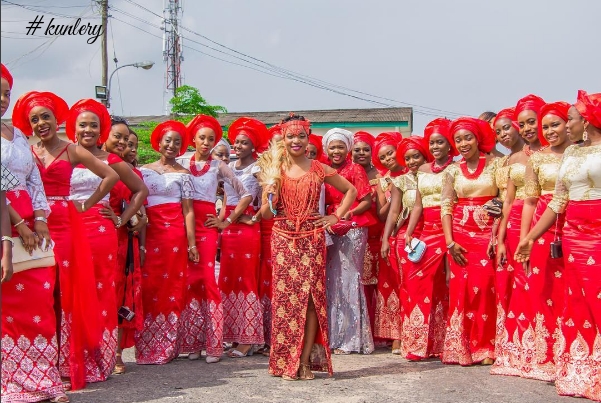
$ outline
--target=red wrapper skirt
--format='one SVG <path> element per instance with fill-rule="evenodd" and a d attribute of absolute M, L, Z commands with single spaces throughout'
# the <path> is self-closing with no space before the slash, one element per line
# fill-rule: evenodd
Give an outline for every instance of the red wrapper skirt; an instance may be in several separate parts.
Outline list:
<path fill-rule="evenodd" d="M 260 302 L 263 309 L 263 326 L 265 343 L 268 344 L 271 339 L 271 310 L 272 288 L 272 265 L 271 244 L 272 228 L 274 224 L 274 220 L 263 220 L 259 223 L 261 224 L 261 248 L 260 269 L 258 290 Z"/>
<path fill-rule="evenodd" d="M 56 278 L 56 268 L 53 266 L 31 269 L 14 274 L 11 280 L 2 284 L 2 296 L 1 305 L 2 309 L 1 372 L 1 388 L 2 402 L 27 401 L 39 401 L 52 398 L 65 393 L 57 366 L 59 353 L 56 332 L 56 320 L 53 295 Z M 26 224 L 31 230 L 33 227 L 33 211 L 30 196 L 25 190 L 7 192 L 7 197 L 11 202 L 11 206 L 26 220 Z M 18 236 L 17 230 L 13 228 L 13 236 Z"/>
<path fill-rule="evenodd" d="M 136 332 L 136 363 L 141 364 L 166 364 L 178 356 L 181 344 L 180 331 L 180 317 L 184 306 L 188 263 L 187 240 L 181 203 L 166 203 L 146 208 L 149 222 L 146 234 L 146 258 L 142 271 L 142 291 L 143 309 L 145 317 L 143 330 Z"/>
<path fill-rule="evenodd" d="M 460 198 L 455 206 L 453 214 L 453 240 L 468 250 L 465 256 L 468 262 L 464 267 L 460 266 L 450 257 L 449 262 L 451 272 L 449 284 L 449 310 L 442 361 L 447 364 L 471 365 L 482 361 L 487 358 L 494 359 L 495 325 L 496 314 L 495 271 L 492 260 L 487 253 L 492 231 L 492 220 L 482 206 L 492 197 L 476 197 L 472 198 Z"/>
<path fill-rule="evenodd" d="M 377 338 L 393 340 L 400 340 L 402 331 L 402 304 L 401 285 L 402 277 L 399 265 L 397 241 L 403 239 L 406 227 L 400 229 L 396 237 L 392 235 L 389 239 L 390 249 L 388 259 L 384 259 L 380 257 L 379 268 L 377 280 L 377 286 L 373 336 Z"/>
<path fill-rule="evenodd" d="M 555 225 L 535 242 L 531 255 L 531 276 L 526 276 L 522 264 L 513 263 L 514 282 L 509 292 L 511 296 L 507 307 L 498 304 L 496 351 L 496 361 L 491 370 L 491 374 L 519 376 L 547 381 L 555 380 L 555 364 L 553 354 L 554 337 L 557 329 L 557 320 L 563 308 L 564 283 L 563 278 L 563 258 L 550 258 L 550 243 L 556 238 L 561 238 L 564 219 L 564 214 L 558 216 L 557 229 Z M 514 262 L 513 257 L 520 237 L 519 230 L 514 230 L 513 226 L 507 231 L 508 239 L 507 256 L 508 262 Z M 547 207 L 553 195 L 546 195 L 539 199 L 532 225 L 536 224 Z M 517 219 L 513 219 L 513 211 L 509 222 L 521 220 L 521 210 L 517 214 Z"/>
<path fill-rule="evenodd" d="M 567 208 L 563 233 L 563 254 L 565 265 L 564 276 L 566 291 L 564 309 L 561 321 L 561 329 L 556 347 L 557 367 L 555 386 L 560 395 L 577 395 L 601 402 L 601 225 L 601 200 L 591 200 L 589 201 L 570 201 Z"/>
<path fill-rule="evenodd" d="M 96 292 L 101 310 L 95 313 L 95 319 L 101 327 L 101 342 L 97 348 L 86 352 L 86 383 L 105 381 L 112 372 L 116 361 L 117 337 L 117 313 L 116 292 L 114 276 L 117 267 L 118 251 L 117 233 L 113 221 L 100 215 L 100 209 L 105 208 L 105 205 L 98 204 L 81 215 L 86 230 L 87 240 L 91 247 L 96 285 Z"/>
<path fill-rule="evenodd" d="M 310 359 L 311 369 L 315 371 L 327 371 L 330 375 L 333 373 L 329 346 L 326 289 L 326 255 L 325 237 L 322 231 L 307 237 L 286 236 L 295 231 L 295 222 L 288 220 L 277 219 L 273 227 L 272 244 L 273 293 L 272 298 L 272 334 L 269 364 L 269 373 L 276 376 L 285 375 L 296 378 L 304 343 L 304 334 L 307 309 L 309 298 L 313 299 L 319 326 Z M 301 224 L 300 232 L 313 231 L 315 227 L 312 219 Z"/>
<path fill-rule="evenodd" d="M 218 232 L 217 228 L 208 228 L 204 226 L 209 214 L 216 216 L 215 203 L 194 200 L 194 204 L 196 240 L 200 258 L 198 263 L 188 261 L 188 269 L 186 303 L 182 313 L 181 326 L 182 353 L 195 353 L 205 349 L 208 356 L 219 357 L 223 354 L 223 310 L 220 291 L 217 286 L 215 275 L 215 259 L 217 252 Z"/>
<path fill-rule="evenodd" d="M 260 263 L 261 241 L 260 224 L 248 225 L 240 223 L 232 223 L 222 232 L 221 243 L 221 254 L 219 280 L 218 284 L 221 291 L 224 316 L 224 326 L 223 337 L 225 342 L 234 342 L 242 344 L 264 344 L 264 339 L 262 307 L 258 297 L 258 283 Z M 235 207 L 227 206 L 226 215 L 231 214 Z M 255 214 L 250 207 L 245 214 Z"/>
<path fill-rule="evenodd" d="M 440 207 L 432 207 L 423 209 L 423 226 L 421 231 L 416 231 L 413 236 L 423 241 L 428 246 L 421 261 L 415 264 L 407 259 L 402 263 L 403 275 L 403 288 L 406 294 L 401 342 L 402 354 L 410 359 L 425 358 L 443 353 L 448 305 L 448 288 L 446 284 L 445 265 L 446 246 L 440 219 Z M 399 241 L 397 246 L 404 243 Z M 404 249 L 402 254 L 406 256 Z"/>
<path fill-rule="evenodd" d="M 377 286 L 379 267 L 382 260 L 381 255 L 381 239 L 384 227 L 383 223 L 378 223 L 368 227 L 368 237 L 364 260 L 364 264 L 361 276 L 361 283 L 363 284 L 372 333 L 374 333 L 376 304 L 377 298 Z"/>

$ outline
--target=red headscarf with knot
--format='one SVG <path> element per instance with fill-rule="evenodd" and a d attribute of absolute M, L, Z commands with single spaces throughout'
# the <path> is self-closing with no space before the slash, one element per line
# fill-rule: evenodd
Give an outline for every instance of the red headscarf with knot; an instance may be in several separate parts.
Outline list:
<path fill-rule="evenodd" d="M 542 106 L 547 103 L 540 97 L 533 94 L 529 94 L 518 101 L 515 108 L 515 116 L 514 120 L 518 121 L 517 120 L 518 115 L 522 112 L 526 110 L 532 110 L 538 115 Z"/>
<path fill-rule="evenodd" d="M 451 137 L 458 131 L 463 129 L 469 131 L 476 136 L 479 151 L 489 154 L 494 148 L 496 144 L 496 137 L 488 122 L 478 119 L 470 117 L 460 117 L 452 122 L 450 129 Z M 453 141 L 452 146 L 456 148 L 455 141 Z"/>
<path fill-rule="evenodd" d="M 155 151 L 159 152 L 160 148 L 159 146 L 162 138 L 166 133 L 173 131 L 179 133 L 181 137 L 182 144 L 178 155 L 181 156 L 186 152 L 188 145 L 187 131 L 186 126 L 182 123 L 178 121 L 168 120 L 156 126 L 156 127 L 152 132 L 150 138 L 151 146 Z"/>
<path fill-rule="evenodd" d="M 372 163 L 377 170 L 382 173 L 388 171 L 388 170 L 380 161 L 378 153 L 383 147 L 388 146 L 392 146 L 396 149 L 399 144 L 403 138 L 401 133 L 397 132 L 384 132 L 379 134 L 375 139 L 372 149 Z M 404 159 L 400 162 L 400 165 L 404 165 Z"/>
<path fill-rule="evenodd" d="M 74 142 L 76 141 L 76 122 L 77 118 L 81 113 L 90 112 L 94 114 L 99 118 L 100 126 L 100 135 L 97 141 L 98 146 L 99 145 L 103 144 L 108 138 L 112 125 L 110 114 L 104 105 L 99 102 L 92 99 L 83 99 L 76 102 L 69 111 L 66 124 L 66 134 L 69 139 Z"/>
<path fill-rule="evenodd" d="M 309 137 L 309 143 L 315 146 L 317 150 L 316 159 L 318 161 L 323 162 L 323 149 L 322 140 L 321 136 L 316 135 L 314 134 L 310 134 Z"/>
<path fill-rule="evenodd" d="M 375 138 L 373 135 L 368 132 L 364 131 L 359 131 L 354 134 L 353 139 L 353 144 L 357 143 L 358 142 L 363 142 L 367 144 L 370 148 L 370 151 L 373 153 Z"/>
<path fill-rule="evenodd" d="M 223 135 L 223 130 L 217 119 L 211 116 L 201 114 L 196 116 L 193 120 L 188 123 L 186 127 L 187 133 L 187 140 L 189 145 L 195 146 L 194 139 L 198 131 L 202 128 L 210 128 L 215 134 L 215 140 L 214 144 L 217 145 L 222 137 Z"/>
<path fill-rule="evenodd" d="M 563 120 L 567 122 L 568 118 L 568 111 L 571 105 L 569 103 L 561 101 L 546 104 L 541 108 L 540 112 L 539 127 L 541 124 L 542 120 L 546 115 L 551 114 L 555 115 L 559 117 Z"/>
<path fill-rule="evenodd" d="M 248 117 L 241 117 L 233 122 L 230 126 L 228 132 L 228 136 L 231 140 L 232 145 L 234 144 L 238 135 L 244 135 L 248 137 L 252 143 L 254 149 L 253 156 L 256 156 L 258 151 L 264 148 L 267 143 L 269 142 L 270 138 L 269 132 L 266 126 L 260 121 L 256 119 Z"/>
<path fill-rule="evenodd" d="M 400 142 L 397 147 L 396 157 L 401 165 L 405 166 L 405 154 L 410 150 L 417 150 L 423 155 L 427 162 L 433 161 L 433 159 L 429 152 L 428 147 L 425 142 L 425 138 L 420 136 L 414 135 L 409 136 L 411 137 L 402 138 Z"/>
<path fill-rule="evenodd" d="M 13 78 L 6 66 L 4 64 L 0 63 L 1 67 L 1 78 L 2 78 L 6 79 L 9 85 L 9 89 L 12 89 L 13 83 Z"/>
<path fill-rule="evenodd" d="M 517 121 L 516 120 L 516 115 L 514 106 L 509 108 L 506 108 L 499 111 L 493 121 L 493 128 L 496 124 L 496 123 L 499 119 L 506 118 L 510 120 L 513 127 L 519 132 L 519 125 Z"/>
<path fill-rule="evenodd" d="M 427 124 L 424 130 L 424 138 L 425 144 L 428 149 L 428 157 L 433 159 L 433 157 L 430 153 L 429 148 L 429 144 L 431 135 L 437 133 L 441 135 L 446 138 L 449 143 L 450 147 L 449 155 L 454 156 L 458 155 L 456 150 L 453 146 L 453 140 L 449 130 L 452 122 L 451 120 L 444 118 L 437 118 Z"/>
<path fill-rule="evenodd" d="M 582 110 L 578 109 L 582 116 L 593 126 L 601 130 L 601 93 L 588 94 L 583 90 L 579 90 L 578 95 L 576 107 L 578 108 L 578 104 L 582 105 L 581 106 Z"/>
<path fill-rule="evenodd" d="M 21 96 L 15 104 L 12 115 L 12 124 L 28 136 L 32 136 L 33 130 L 29 118 L 29 114 L 34 107 L 44 107 L 52 111 L 58 125 L 62 124 L 67 118 L 69 110 L 68 104 L 61 98 L 53 93 L 49 92 L 45 92 L 31 91 Z M 110 130 L 110 122 L 109 127 Z"/>

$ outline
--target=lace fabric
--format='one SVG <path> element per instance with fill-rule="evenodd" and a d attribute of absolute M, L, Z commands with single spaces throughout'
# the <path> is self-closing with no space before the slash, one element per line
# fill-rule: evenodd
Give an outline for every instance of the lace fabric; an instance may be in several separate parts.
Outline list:
<path fill-rule="evenodd" d="M 553 194 L 562 157 L 558 155 L 550 153 L 545 153 L 537 152 L 531 156 L 526 167 L 525 180 L 525 198 L 535 198 L 549 194 Z"/>
<path fill-rule="evenodd" d="M 260 196 L 261 188 L 258 181 L 254 175 L 253 170 L 256 166 L 256 162 L 253 163 L 241 170 L 235 168 L 236 161 L 232 161 L 228 166 L 230 170 L 243 186 L 246 191 L 241 197 L 240 194 L 240 189 L 236 189 L 232 184 L 224 180 L 224 188 L 226 195 L 226 201 L 228 206 L 236 206 L 242 197 L 250 195 L 253 201 Z"/>
<path fill-rule="evenodd" d="M 2 163 L 1 168 L 1 181 L 0 183 L 1 191 L 7 191 L 15 188 L 19 185 L 19 181 Z"/>
<path fill-rule="evenodd" d="M 232 188 L 236 196 L 240 199 L 251 195 L 246 189 L 243 184 L 236 176 L 230 167 L 222 161 L 216 160 L 212 160 L 209 162 L 196 162 L 196 166 L 200 170 L 206 163 L 210 163 L 210 167 L 204 175 L 198 176 L 192 175 L 192 181 L 194 186 L 193 199 L 203 201 L 214 203 L 216 200 L 216 195 L 218 184 L 220 181 Z M 188 168 L 190 164 L 190 158 L 182 158 L 177 160 L 183 167 Z"/>
<path fill-rule="evenodd" d="M 13 132 L 14 136 L 12 142 L 2 137 L 1 140 L 1 147 L 2 163 L 17 179 L 20 184 L 13 189 L 27 191 L 31 198 L 32 202 L 33 210 L 44 210 L 47 216 L 50 214 L 50 208 L 46 199 L 46 195 L 39 170 L 35 162 L 24 134 L 15 127 Z"/>
<path fill-rule="evenodd" d="M 161 174 L 151 169 L 142 167 L 139 171 L 142 173 L 143 179 L 149 190 L 148 201 L 148 207 L 170 203 L 179 203 L 183 199 L 193 199 L 194 187 L 190 173 L 174 172 L 169 172 Z"/>

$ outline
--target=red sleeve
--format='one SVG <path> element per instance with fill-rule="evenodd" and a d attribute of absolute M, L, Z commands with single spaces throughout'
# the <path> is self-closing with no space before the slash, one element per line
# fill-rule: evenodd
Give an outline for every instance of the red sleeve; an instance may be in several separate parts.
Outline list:
<path fill-rule="evenodd" d="M 366 173 L 364 168 L 358 164 L 353 163 L 352 171 L 351 182 L 356 188 L 358 193 L 357 198 L 358 201 L 362 199 L 367 195 L 371 194 L 371 187 Z"/>
<path fill-rule="evenodd" d="M 123 162 L 123 161 L 118 155 L 111 153 L 108 154 L 107 161 L 109 165 L 111 165 L 116 163 Z"/>

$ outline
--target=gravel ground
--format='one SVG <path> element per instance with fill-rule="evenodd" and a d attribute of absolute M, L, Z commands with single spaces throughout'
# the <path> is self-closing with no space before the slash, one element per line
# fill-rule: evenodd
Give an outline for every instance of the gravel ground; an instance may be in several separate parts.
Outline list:
<path fill-rule="evenodd" d="M 90 384 L 86 389 L 70 394 L 72 403 L 129 402 L 308 402 L 357 403 L 362 402 L 430 402 L 437 403 L 454 402 L 535 403 L 576 402 L 571 398 L 557 396 L 553 385 L 545 382 L 510 377 L 492 376 L 488 373 L 489 367 L 478 366 L 470 367 L 446 366 L 435 360 L 413 363 L 391 354 L 386 349 L 382 348 L 370 355 L 333 356 L 334 377 L 319 372 L 313 381 L 287 381 L 267 375 L 268 358 L 259 355 L 238 359 L 224 357 L 220 363 L 206 364 L 204 360 L 192 361 L 183 356 L 169 364 L 161 366 L 140 366 L 134 364 L 133 348 L 125 351 L 124 356 L 127 366 L 127 374 L 112 377 L 104 383 Z"/>

